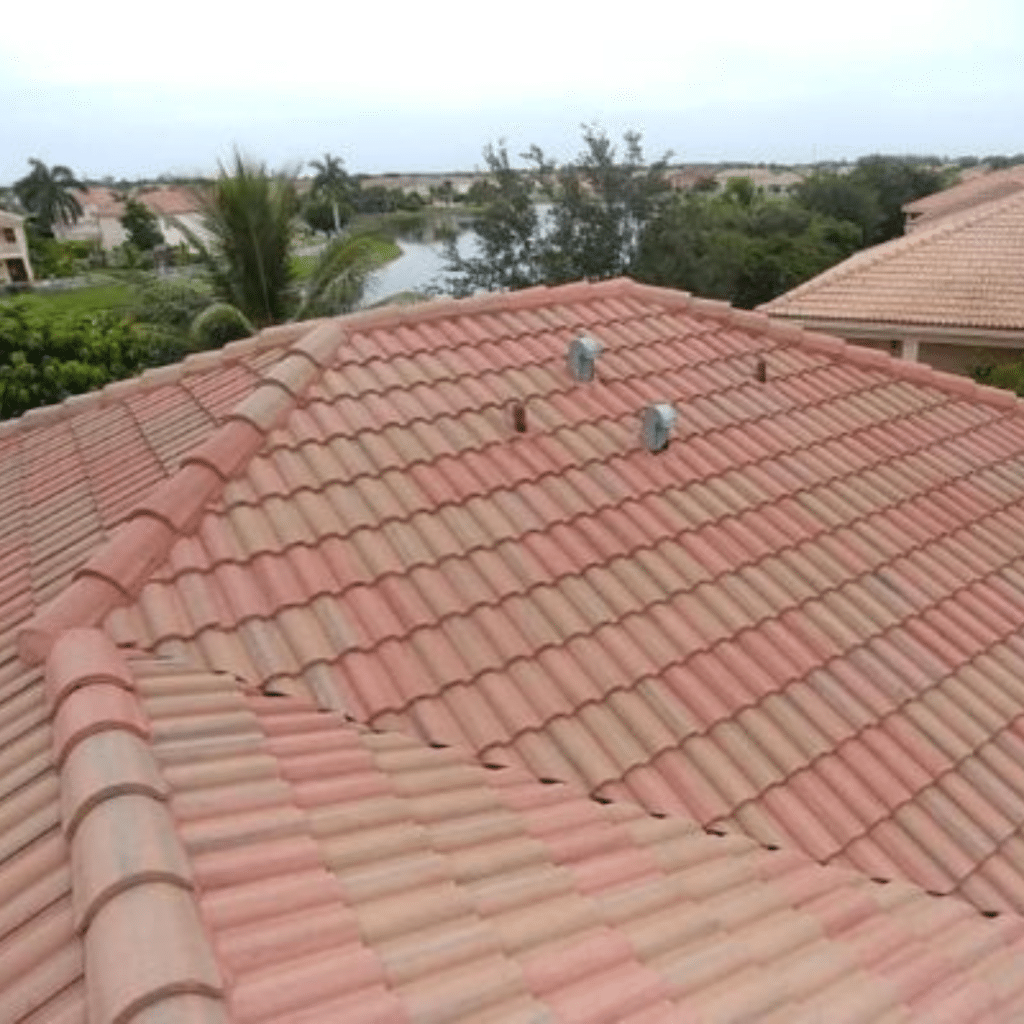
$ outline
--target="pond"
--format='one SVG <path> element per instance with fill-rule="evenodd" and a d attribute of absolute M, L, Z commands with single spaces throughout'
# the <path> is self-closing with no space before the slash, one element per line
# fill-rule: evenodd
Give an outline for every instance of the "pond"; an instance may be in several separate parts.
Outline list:
<path fill-rule="evenodd" d="M 444 255 L 447 238 L 454 232 L 456 245 L 460 255 L 467 257 L 475 254 L 477 237 L 466 218 L 453 218 L 443 223 L 441 232 L 437 230 L 437 223 L 425 222 L 399 233 L 396 240 L 403 254 L 375 273 L 367 284 L 362 305 L 368 306 L 394 295 L 405 292 L 426 292 L 431 289 L 445 291 L 446 269 Z"/>

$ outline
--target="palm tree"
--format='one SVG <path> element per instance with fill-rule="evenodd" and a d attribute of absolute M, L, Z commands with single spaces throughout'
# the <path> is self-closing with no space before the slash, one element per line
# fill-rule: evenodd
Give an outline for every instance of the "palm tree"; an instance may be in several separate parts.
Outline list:
<path fill-rule="evenodd" d="M 233 306 L 258 327 L 304 317 L 335 314 L 353 308 L 361 296 L 367 275 L 394 253 L 394 246 L 369 234 L 337 238 L 321 252 L 302 286 L 296 282 L 293 255 L 299 197 L 289 175 L 269 173 L 263 164 L 254 163 L 236 152 L 230 172 L 222 166 L 217 180 L 205 190 L 197 192 L 211 239 L 206 243 L 182 226 L 208 269 L 217 299 Z"/>
<path fill-rule="evenodd" d="M 343 160 L 326 152 L 322 161 L 311 161 L 310 166 L 316 171 L 311 190 L 312 196 L 322 198 L 331 204 L 333 215 L 335 234 L 339 234 L 341 230 L 339 207 L 347 201 L 351 189 L 349 178 L 343 167 Z"/>
<path fill-rule="evenodd" d="M 236 307 L 259 327 L 281 322 L 287 318 L 289 291 L 292 281 L 291 251 L 298 200 L 294 184 L 287 175 L 269 173 L 264 165 L 249 162 L 236 150 L 233 169 L 229 172 L 221 165 L 219 176 L 209 188 L 197 193 L 205 219 L 205 226 L 212 237 L 209 245 L 191 237 L 209 271 L 218 297 Z"/>
<path fill-rule="evenodd" d="M 76 179 L 72 171 L 62 164 L 49 169 L 41 160 L 30 158 L 31 171 L 12 186 L 19 200 L 30 215 L 39 234 L 52 237 L 54 223 L 74 224 L 83 212 L 82 207 L 72 190 L 85 191 L 85 186 Z"/>

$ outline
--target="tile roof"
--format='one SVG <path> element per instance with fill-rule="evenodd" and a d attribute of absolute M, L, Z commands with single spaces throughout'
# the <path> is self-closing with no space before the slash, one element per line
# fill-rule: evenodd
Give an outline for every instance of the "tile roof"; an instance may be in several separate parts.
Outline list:
<path fill-rule="evenodd" d="M 194 193 L 187 188 L 165 186 L 160 188 L 144 191 L 139 194 L 138 199 L 154 213 L 162 216 L 187 214 L 199 211 L 200 205 Z"/>
<path fill-rule="evenodd" d="M 1017 165 L 1009 168 L 971 176 L 948 188 L 905 204 L 902 208 L 908 219 L 908 231 L 917 230 L 923 225 L 930 225 L 935 220 L 970 208 L 980 204 L 1005 197 L 1024 190 L 1024 165 Z"/>
<path fill-rule="evenodd" d="M 0 1020 L 264 1021 L 1006 1021 L 1024 1015 L 1024 696 L 1021 643 L 1024 422 L 1015 397 L 715 303 L 619 281 L 440 303 L 277 329 L 0 427 L 0 951 Z M 647 402 L 670 400 L 680 413 L 674 441 L 657 456 L 639 446 L 638 413 Z M 583 329 L 603 343 L 596 382 L 573 383 L 564 367 L 565 344 Z M 512 429 L 512 402 L 526 402 L 526 432 Z M 135 960 L 138 934 L 157 936 Z"/>
<path fill-rule="evenodd" d="M 1024 191 L 939 219 L 900 238 L 866 249 L 759 308 L 773 316 L 839 324 L 846 323 L 896 324 L 974 330 L 1024 330 Z"/>

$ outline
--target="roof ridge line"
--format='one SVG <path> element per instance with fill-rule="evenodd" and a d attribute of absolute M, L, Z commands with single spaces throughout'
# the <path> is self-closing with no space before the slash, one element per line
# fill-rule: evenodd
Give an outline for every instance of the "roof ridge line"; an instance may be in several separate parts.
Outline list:
<path fill-rule="evenodd" d="M 558 285 L 541 284 L 521 289 L 481 293 L 461 298 L 444 297 L 413 304 L 387 306 L 346 314 L 338 318 L 349 332 L 395 327 L 411 319 L 419 323 L 448 317 L 480 314 L 495 309 L 506 313 L 556 304 L 561 301 L 577 301 L 617 295 L 635 284 L 629 277 L 618 277 L 610 279 L 572 282 Z"/>
<path fill-rule="evenodd" d="M 150 724 L 138 696 L 133 672 L 108 635 L 97 629 L 68 629 L 57 638 L 46 662 L 44 697 L 53 722 L 53 750 L 59 778 L 61 829 L 70 849 L 73 922 L 84 948 L 86 1001 L 90 1019 L 123 1024 L 157 1003 L 173 1017 L 176 1010 L 191 1018 L 185 1007 L 201 998 L 204 1008 L 203 1021 L 228 1024 L 224 981 L 196 899 L 191 866 L 167 803 L 170 793 L 149 744 Z M 124 842 L 111 843 L 111 836 L 120 836 Z"/>
<path fill-rule="evenodd" d="M 183 456 L 176 472 L 156 485 L 128 513 L 113 535 L 75 573 L 72 582 L 41 608 L 18 632 L 18 654 L 29 666 L 44 662 L 59 635 L 72 627 L 98 626 L 111 610 L 134 599 L 154 571 L 165 560 L 174 542 L 193 533 L 205 508 L 262 447 L 268 434 L 293 408 L 314 380 L 330 365 L 345 335 L 341 320 L 316 322 L 312 330 L 305 330 L 243 400 L 224 418 L 224 422 L 204 441 Z"/>
<path fill-rule="evenodd" d="M 962 197 L 977 192 L 984 192 L 983 185 L 988 185 L 1015 182 L 1024 183 L 1024 163 L 1019 163 L 1003 168 L 990 170 L 952 184 L 940 190 L 907 202 L 901 205 L 901 211 L 905 213 L 920 209 L 922 203 L 926 211 L 936 205 L 933 201 L 944 196 L 948 198 L 950 193 L 955 193 Z M 940 217 L 951 215 L 939 213 L 933 216 Z"/>
<path fill-rule="evenodd" d="M 1024 201 L 1023 190 L 974 205 L 964 210 L 960 210 L 935 219 L 934 223 L 921 226 L 915 230 L 858 251 L 818 275 L 775 298 L 759 305 L 757 309 L 785 314 L 780 306 L 773 309 L 774 304 L 802 297 L 826 284 L 831 284 L 851 274 L 877 265 L 918 246 L 970 226 L 975 222 L 1000 211 L 1000 207 Z"/>

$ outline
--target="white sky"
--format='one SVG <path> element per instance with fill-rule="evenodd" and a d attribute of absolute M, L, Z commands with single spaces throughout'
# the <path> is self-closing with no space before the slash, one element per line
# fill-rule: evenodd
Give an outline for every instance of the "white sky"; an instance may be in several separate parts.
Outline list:
<path fill-rule="evenodd" d="M 1024 4 L 1017 0 L 872 0 L 827 4 L 819 0 L 647 0 L 637 3 L 579 5 L 537 0 L 502 5 L 456 0 L 444 4 L 314 2 L 295 6 L 256 0 L 228 7 L 217 0 L 184 0 L 157 7 L 116 0 L 91 8 L 56 0 L 40 10 L 52 29 L 27 23 L 0 36 L 0 183 L 24 174 L 29 156 L 69 165 L 83 177 L 211 170 L 236 145 L 278 167 L 330 152 L 342 155 L 351 171 L 458 169 L 478 165 L 483 144 L 506 136 L 515 152 L 536 141 L 562 158 L 578 149 L 580 121 L 597 120 L 612 132 L 639 128 L 652 155 L 671 148 L 680 160 L 718 159 L 796 161 L 855 156 L 874 151 L 961 154 L 1024 151 L 1019 113 L 1024 99 Z"/>

